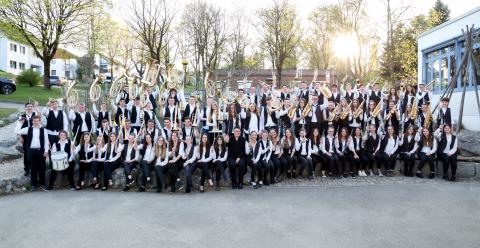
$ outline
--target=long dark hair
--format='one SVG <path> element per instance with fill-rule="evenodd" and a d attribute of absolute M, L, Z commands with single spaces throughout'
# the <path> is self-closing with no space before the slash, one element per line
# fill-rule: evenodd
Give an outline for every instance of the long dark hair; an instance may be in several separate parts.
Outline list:
<path fill-rule="evenodd" d="M 203 134 L 201 137 L 199 147 L 200 159 L 203 155 L 203 151 L 204 149 L 203 150 L 204 147 L 207 152 L 210 148 L 211 147 L 209 143 L 207 134 Z M 204 136 L 207 137 L 206 141 L 204 144 L 203 139 Z"/>
<path fill-rule="evenodd" d="M 321 134 L 320 133 L 318 128 L 314 128 L 311 133 L 310 138 L 310 139 L 314 145 L 319 145 L 320 143 Z M 318 134 L 315 138 L 314 136 L 314 132 L 317 131 L 318 133 Z"/>
<path fill-rule="evenodd" d="M 225 142 L 223 136 L 221 136 L 221 135 L 217 137 L 214 142 L 214 149 L 217 155 L 221 155 L 219 153 L 226 150 Z M 218 139 L 222 140 L 222 144 L 220 146 L 217 141 L 220 140 Z"/>

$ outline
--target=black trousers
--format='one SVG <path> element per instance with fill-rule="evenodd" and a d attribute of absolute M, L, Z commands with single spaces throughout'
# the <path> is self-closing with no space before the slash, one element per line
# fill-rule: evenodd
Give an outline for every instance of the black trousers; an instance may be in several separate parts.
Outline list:
<path fill-rule="evenodd" d="M 148 177 L 150 177 L 150 171 L 153 170 L 153 166 L 154 162 L 148 163 L 148 161 L 144 160 L 143 159 L 140 163 L 140 167 L 142 171 L 142 177 L 141 186 L 144 187 L 146 186 Z M 132 181 L 128 180 L 128 179 L 127 172 L 129 176 L 131 173 L 131 169 L 132 169 L 136 167 L 133 164 L 133 168 L 130 166 L 132 165 L 127 165 L 129 166 L 126 166 L 125 167 L 125 171 L 127 178 L 127 183 L 129 183 Z M 128 171 L 127 168 L 128 167 Z"/>
<path fill-rule="evenodd" d="M 65 170 L 62 172 L 66 173 L 70 186 L 70 188 L 74 188 L 75 187 L 74 178 L 75 161 L 70 161 L 69 163 L 69 167 Z M 57 174 L 58 174 L 56 170 L 51 169 L 50 174 L 49 183 L 48 187 L 51 188 L 52 188 L 56 179 Z"/>
<path fill-rule="evenodd" d="M 378 151 L 374 156 L 372 152 L 366 152 L 364 153 L 368 164 L 369 169 L 373 171 L 374 163 L 376 163 L 378 171 L 379 170 L 381 170 L 381 158 Z"/>
<path fill-rule="evenodd" d="M 274 154 L 272 154 L 270 160 L 273 164 L 273 171 L 271 173 L 273 172 L 272 176 L 275 180 L 276 179 L 282 165 L 281 158 L 281 156 L 279 159 L 278 155 Z"/>
<path fill-rule="evenodd" d="M 186 179 L 186 192 L 190 192 L 193 186 L 192 177 L 193 171 L 194 171 L 196 167 L 196 163 L 194 162 L 184 166 Z"/>
<path fill-rule="evenodd" d="M 289 161 L 291 162 L 291 157 L 288 155 L 282 155 L 279 160 L 280 162 L 280 166 L 278 176 L 281 177 L 283 176 L 285 172 L 288 165 Z"/>
<path fill-rule="evenodd" d="M 394 170 L 396 162 L 397 154 L 398 153 L 394 153 L 389 156 L 387 153 L 380 151 L 378 153 L 379 157 L 380 156 L 382 163 L 383 163 L 386 170 Z"/>
<path fill-rule="evenodd" d="M 228 158 L 227 160 L 228 162 L 229 170 L 231 177 L 232 182 L 232 186 L 238 186 L 239 184 L 243 184 L 244 175 L 246 171 L 246 167 L 245 162 L 243 158 L 240 158 L 238 163 L 236 162 L 236 158 Z"/>
<path fill-rule="evenodd" d="M 298 159 L 296 155 L 293 156 L 289 155 L 285 155 L 283 156 L 287 162 L 287 166 L 286 168 L 287 172 L 295 172 L 297 168 L 298 163 Z"/>
<path fill-rule="evenodd" d="M 313 174 L 313 163 L 312 158 L 302 155 L 298 155 L 298 162 L 300 166 L 299 167 L 298 175 L 301 177 L 303 177 L 303 173 L 305 168 L 309 169 L 308 170 L 308 176 L 312 176 Z"/>
<path fill-rule="evenodd" d="M 330 173 L 332 173 L 333 176 L 339 176 L 340 174 L 339 167 L 338 169 L 339 158 L 337 154 L 332 154 L 331 156 L 324 154 L 323 157 L 323 163 L 327 165 L 329 169 Z"/>
<path fill-rule="evenodd" d="M 413 176 L 413 170 L 415 163 L 415 154 L 413 153 L 411 154 L 403 153 L 404 152 L 400 153 L 400 158 L 403 160 L 404 164 L 404 175 L 407 176 Z"/>
<path fill-rule="evenodd" d="M 268 185 L 272 183 L 273 185 L 275 180 L 274 177 L 274 164 L 271 159 L 268 160 L 262 160 L 263 162 L 261 163 L 263 171 L 263 178 L 264 184 Z"/>
<path fill-rule="evenodd" d="M 248 155 L 246 159 L 247 162 L 246 163 L 248 167 L 250 167 L 251 170 L 250 177 L 251 175 L 250 182 L 255 182 L 255 174 L 257 173 L 258 167 L 257 169 L 257 164 L 253 163 L 252 156 L 253 155 Z M 245 173 L 246 175 L 247 170 L 246 168 Z M 232 185 L 233 187 L 233 183 L 232 181 Z"/>
<path fill-rule="evenodd" d="M 418 168 L 418 171 L 422 172 L 424 164 L 427 163 L 429 164 L 430 172 L 431 173 L 435 173 L 434 161 L 435 155 L 436 154 L 430 154 L 432 155 L 428 156 L 423 152 L 419 152 L 418 155 L 420 160 Z"/>
<path fill-rule="evenodd" d="M 80 180 L 78 181 L 83 181 L 84 179 L 85 171 L 87 170 L 91 170 L 91 171 L 93 178 L 97 180 L 97 184 L 98 182 L 98 180 L 99 172 L 104 169 L 104 162 L 102 161 L 94 161 L 90 163 L 79 163 L 79 174 Z"/>
<path fill-rule="evenodd" d="M 215 184 L 218 186 L 220 186 L 220 180 L 224 173 L 224 172 L 226 161 L 218 161 L 218 160 L 213 163 L 213 170 L 215 174 Z"/>
<path fill-rule="evenodd" d="M 456 176 L 457 162 L 457 155 L 455 154 L 451 156 L 449 156 L 446 154 L 442 152 L 443 153 L 439 153 L 439 158 L 442 162 L 443 166 L 443 172 L 445 176 L 446 174 L 447 176 L 449 167 L 451 168 L 451 173 L 454 178 Z"/>
<path fill-rule="evenodd" d="M 348 158 L 346 154 L 344 153 L 342 154 L 337 154 L 338 158 L 338 166 L 337 164 L 339 174 L 345 174 L 351 171 L 349 170 L 348 165 Z"/>
<path fill-rule="evenodd" d="M 109 180 L 113 179 L 111 177 L 112 172 L 118 168 L 119 168 L 120 162 L 118 158 L 118 160 L 111 162 L 104 162 L 104 182 L 103 180 L 104 187 L 107 187 L 108 189 Z"/>
<path fill-rule="evenodd" d="M 363 151 L 359 150 L 360 151 L 356 151 L 358 158 L 355 158 L 353 152 L 349 152 L 345 155 L 347 155 L 347 158 L 350 163 L 350 172 L 355 173 L 359 170 L 364 170 L 366 169 L 367 159 L 364 154 Z"/>
<path fill-rule="evenodd" d="M 159 192 L 160 192 L 165 184 L 165 174 L 168 173 L 168 168 L 165 166 L 163 166 L 155 165 L 156 184 L 156 191 Z"/>
<path fill-rule="evenodd" d="M 26 135 L 22 135 L 23 140 L 23 144 L 22 145 L 24 157 L 23 156 L 24 170 L 27 173 L 31 172 L 30 171 L 30 165 L 28 157 L 28 148 L 26 144 L 27 139 Z"/>
<path fill-rule="evenodd" d="M 313 154 L 311 155 L 312 161 L 312 167 L 313 165 L 312 169 L 315 174 L 317 164 L 321 164 L 319 166 L 319 170 L 322 170 L 321 161 L 321 156 L 318 154 Z"/>
<path fill-rule="evenodd" d="M 31 185 L 35 187 L 41 186 L 45 186 L 45 173 L 46 169 L 44 153 L 41 149 L 30 149 L 29 147 L 28 152 L 28 157 L 30 165 L 31 171 Z"/>
<path fill-rule="evenodd" d="M 197 162 L 197 166 L 195 166 L 201 170 L 201 176 L 200 185 L 202 186 L 206 185 L 205 184 L 206 179 L 211 179 L 211 177 L 209 169 L 210 162 Z"/>
<path fill-rule="evenodd" d="M 135 161 L 131 163 L 129 163 L 123 162 L 124 173 L 125 175 L 126 180 L 126 184 L 130 184 L 133 180 L 133 178 L 131 179 L 128 177 L 133 175 L 131 175 L 133 169 L 137 167 L 136 166 L 137 162 Z"/>

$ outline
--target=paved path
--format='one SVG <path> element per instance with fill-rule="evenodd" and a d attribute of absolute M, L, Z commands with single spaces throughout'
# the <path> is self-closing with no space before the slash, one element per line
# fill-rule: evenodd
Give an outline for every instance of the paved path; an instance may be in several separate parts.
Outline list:
<path fill-rule="evenodd" d="M 24 104 L 20 103 L 6 102 L 1 101 L 0 103 L 0 107 L 3 108 L 9 108 L 23 110 L 24 108 Z"/>
<path fill-rule="evenodd" d="M 480 247 L 480 183 L 426 183 L 419 185 L 379 185 L 355 187 L 272 187 L 255 190 L 247 189 L 240 191 L 227 190 L 216 192 L 185 194 L 169 194 L 84 191 L 76 192 L 65 191 L 43 192 L 8 196 L 0 198 L 0 243 L 2 247 L 186 247 L 380 247 Z"/>

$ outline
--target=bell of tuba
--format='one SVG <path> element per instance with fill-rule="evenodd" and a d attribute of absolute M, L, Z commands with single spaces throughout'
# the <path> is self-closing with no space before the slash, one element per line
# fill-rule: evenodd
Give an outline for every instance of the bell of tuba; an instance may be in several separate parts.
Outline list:
<path fill-rule="evenodd" d="M 205 93 L 206 91 L 206 96 L 211 98 L 215 96 L 216 90 L 215 91 L 215 86 L 212 81 L 209 81 L 208 78 L 210 74 L 211 73 L 207 71 L 205 77 L 204 83 Z"/>
<path fill-rule="evenodd" d="M 89 92 L 89 96 L 91 101 L 94 102 L 98 101 L 100 99 L 102 91 L 101 87 L 99 84 L 99 82 L 104 80 L 103 75 L 99 75 L 93 82 L 90 87 Z"/>
<path fill-rule="evenodd" d="M 145 73 L 144 76 L 141 80 L 142 83 L 149 87 L 152 87 L 156 85 L 160 76 L 161 68 L 159 64 L 157 64 L 155 60 L 150 60 L 146 67 Z"/>
<path fill-rule="evenodd" d="M 122 75 L 113 81 L 110 87 L 109 92 L 109 98 L 111 99 L 115 99 L 116 97 L 120 92 L 122 90 L 123 84 L 122 80 L 126 77 L 125 76 L 123 73 Z"/>
<path fill-rule="evenodd" d="M 166 68 L 167 72 L 166 85 L 169 90 L 177 88 L 177 84 L 173 76 L 173 69 L 174 65 L 170 63 L 166 65 Z"/>

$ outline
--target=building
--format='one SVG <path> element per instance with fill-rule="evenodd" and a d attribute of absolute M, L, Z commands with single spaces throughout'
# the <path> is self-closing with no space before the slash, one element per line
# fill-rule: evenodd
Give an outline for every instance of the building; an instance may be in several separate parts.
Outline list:
<path fill-rule="evenodd" d="M 466 29 L 467 24 L 470 28 L 473 24 L 477 34 L 480 33 L 480 6 L 479 6 L 460 16 L 442 24 L 421 34 L 418 39 L 418 83 L 429 83 L 433 81 L 432 89 L 433 95 L 432 106 L 436 105 L 455 72 L 459 70 L 461 59 L 465 50 L 464 45 L 464 38 L 462 34 L 462 29 Z M 480 76 L 474 75 L 471 64 L 466 71 L 462 71 L 456 82 L 456 86 L 450 101 L 450 105 L 454 122 L 458 121 L 460 103 L 464 85 L 467 84 L 462 123 L 466 129 L 480 131 L 480 125 L 478 125 L 480 120 L 479 111 L 477 107 L 474 86 L 474 80 L 480 83 Z M 477 39 L 474 49 L 480 54 L 480 43 Z"/>
<path fill-rule="evenodd" d="M 32 69 L 43 75 L 43 61 L 35 55 L 34 50 L 24 41 L 20 38 L 9 35 L 0 31 L 0 70 L 17 75 L 19 75 L 23 70 Z M 76 56 L 63 49 L 59 48 L 51 62 L 50 71 L 51 76 L 57 76 L 61 79 L 76 79 L 76 71 L 78 67 Z"/>

